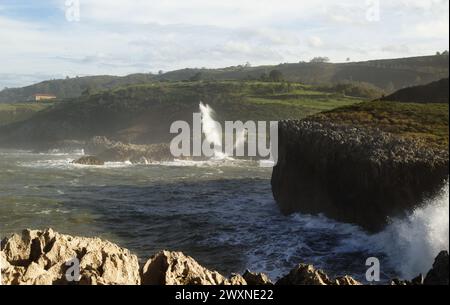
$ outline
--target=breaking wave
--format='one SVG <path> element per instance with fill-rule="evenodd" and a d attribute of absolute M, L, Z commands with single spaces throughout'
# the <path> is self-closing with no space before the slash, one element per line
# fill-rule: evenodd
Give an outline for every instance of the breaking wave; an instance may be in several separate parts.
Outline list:
<path fill-rule="evenodd" d="M 420 274 L 425 274 L 432 266 L 434 259 L 440 251 L 449 249 L 449 186 L 448 181 L 441 191 L 433 198 L 426 201 L 424 205 L 411 212 L 406 218 L 398 219 L 394 219 L 388 227 L 382 232 L 374 236 L 374 242 L 386 252 L 390 262 L 403 278 L 410 279 Z"/>

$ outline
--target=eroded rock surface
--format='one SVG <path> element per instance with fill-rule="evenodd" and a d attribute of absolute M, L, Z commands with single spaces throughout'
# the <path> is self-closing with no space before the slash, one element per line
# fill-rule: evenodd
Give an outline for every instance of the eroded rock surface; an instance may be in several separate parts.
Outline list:
<path fill-rule="evenodd" d="M 235 275 L 228 279 L 216 271 L 211 271 L 205 268 L 195 261 L 194 259 L 179 252 L 162 251 L 150 258 L 145 264 L 142 271 L 142 284 L 147 285 L 245 285 L 246 283 L 244 279 L 239 275 Z"/>
<path fill-rule="evenodd" d="M 91 285 L 100 284 L 104 285 L 119 284 L 140 284 L 139 266 L 137 257 L 128 250 L 119 247 L 113 243 L 96 238 L 90 238 L 74 237 L 57 233 L 50 229 L 43 231 L 24 230 L 21 235 L 15 234 L 9 238 L 5 238 L 1 244 L 1 256 L 2 284 L 40 284 L 44 285 L 57 284 L 87 284 Z M 77 278 L 77 273 L 72 273 L 70 267 L 74 266 L 74 259 L 78 260 L 80 265 L 79 272 L 79 281 L 70 281 Z M 65 276 L 67 271 L 69 277 Z"/>
<path fill-rule="evenodd" d="M 330 279 L 322 270 L 318 270 L 313 267 L 315 266 L 304 264 L 300 264 L 295 268 L 287 275 L 278 280 L 276 284 L 279 285 L 360 285 L 362 284 L 348 276 L 338 278 L 334 279 Z"/>
<path fill-rule="evenodd" d="M 248 270 L 247 269 L 243 275 L 243 279 L 244 278 L 248 285 L 273 285 L 272 281 L 270 279 L 266 274 L 262 273 L 255 273 Z"/>
<path fill-rule="evenodd" d="M 173 160 L 173 157 L 171 153 L 169 144 L 153 144 L 145 145 L 127 144 L 110 140 L 105 137 L 94 137 L 85 144 L 85 153 L 96 156 L 97 158 L 106 162 L 120 162 L 129 161 L 133 163 L 144 163 L 167 161 Z"/>
<path fill-rule="evenodd" d="M 216 271 L 210 270 L 202 266 L 191 257 L 187 256 L 180 252 L 162 251 L 153 256 L 140 268 L 137 257 L 128 250 L 121 248 L 113 243 L 96 238 L 75 237 L 57 233 L 50 229 L 43 231 L 24 230 L 21 235 L 15 234 L 1 242 L 0 261 L 2 284 L 13 285 L 50 285 L 54 284 L 111 285 L 123 284 L 132 285 L 142 284 L 147 285 L 272 285 L 271 280 L 264 273 L 253 273 L 247 270 L 243 275 L 233 274 L 228 278 Z M 277 281 L 276 285 L 361 285 L 361 283 L 349 276 L 331 278 L 324 272 L 306 264 L 300 264 L 288 274 Z M 432 268 L 424 279 L 421 275 L 411 281 L 393 280 L 392 285 L 448 285 L 449 281 L 448 265 L 449 261 L 448 251 L 443 251 L 438 255 Z M 75 258 L 79 263 L 79 268 L 72 268 Z M 73 270 L 79 270 L 79 275 Z"/>

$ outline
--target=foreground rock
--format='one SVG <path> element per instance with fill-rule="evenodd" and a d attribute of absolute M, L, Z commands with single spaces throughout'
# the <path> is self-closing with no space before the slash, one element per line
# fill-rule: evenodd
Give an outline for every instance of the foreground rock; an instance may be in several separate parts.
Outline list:
<path fill-rule="evenodd" d="M 248 285 L 273 285 L 272 281 L 269 278 L 266 274 L 262 273 L 254 273 L 248 270 L 247 269 L 243 275 L 243 279 L 244 278 Z"/>
<path fill-rule="evenodd" d="M 73 161 L 74 164 L 89 165 L 93 165 L 100 166 L 104 165 L 104 161 L 92 156 L 85 156 Z"/>
<path fill-rule="evenodd" d="M 448 151 L 425 145 L 419 140 L 403 138 L 377 129 L 369 129 L 311 120 L 285 121 L 279 123 L 279 159 L 272 176 L 272 189 L 274 197 L 283 213 L 288 214 L 295 212 L 315 214 L 322 213 L 339 221 L 357 224 L 371 231 L 378 231 L 387 224 L 389 217 L 402 216 L 440 190 L 449 173 Z"/>
<path fill-rule="evenodd" d="M 2 284 L 11 285 L 61 285 L 70 284 L 93 285 L 136 285 L 140 284 L 149 285 L 273 285 L 268 276 L 262 273 L 253 273 L 247 270 L 243 276 L 236 274 L 226 277 L 216 271 L 212 271 L 202 266 L 191 257 L 187 256 L 180 252 L 162 251 L 153 256 L 140 268 L 137 257 L 126 250 L 110 242 L 95 238 L 74 237 L 57 233 L 49 229 L 44 231 L 24 230 L 21 235 L 15 234 L 1 242 L 0 263 Z M 362 285 L 350 276 L 339 277 L 332 279 L 322 271 L 315 269 L 312 265 L 300 264 L 288 274 L 277 281 L 276 285 Z M 399 285 L 448 285 L 449 281 L 448 275 L 449 257 L 448 252 L 444 251 L 437 257 L 432 269 L 427 275 L 425 279 L 421 276 L 411 281 L 394 280 L 392 284 Z M 79 268 L 73 268 L 74 259 L 79 260 Z M 79 276 L 74 270 L 79 270 Z"/>
<path fill-rule="evenodd" d="M 295 268 L 287 275 L 277 281 L 276 285 L 360 285 L 362 284 L 348 276 L 338 278 L 334 279 L 330 279 L 322 270 L 317 270 L 311 265 L 304 264 L 300 264 Z"/>
<path fill-rule="evenodd" d="M 63 284 L 72 284 L 76 283 L 88 285 L 140 284 L 139 266 L 137 257 L 125 249 L 119 247 L 113 243 L 96 238 L 83 238 L 59 234 L 50 229 L 43 231 L 24 230 L 20 236 L 16 234 L 9 238 L 3 240 L 1 244 L 1 260 L 2 284 L 35 284 L 40 285 Z M 72 265 L 75 258 L 79 259 L 80 265 L 79 281 L 72 282 L 66 275 L 66 271 L 69 271 L 69 276 L 77 277 L 77 274 L 71 274 L 69 269 Z"/>
<path fill-rule="evenodd" d="M 211 271 L 203 267 L 192 258 L 180 252 L 176 252 L 162 251 L 149 259 L 145 264 L 142 271 L 142 284 L 147 285 L 247 285 L 246 281 L 239 275 L 235 275 L 228 279 L 223 276 L 219 273 L 215 271 Z"/>

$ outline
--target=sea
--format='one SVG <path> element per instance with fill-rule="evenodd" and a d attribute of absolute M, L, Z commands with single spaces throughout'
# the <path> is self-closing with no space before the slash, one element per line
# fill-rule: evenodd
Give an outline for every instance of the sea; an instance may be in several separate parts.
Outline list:
<path fill-rule="evenodd" d="M 71 162 L 83 155 L 84 151 L 38 153 L 14 150 L 0 150 L 0 237 L 6 237 L 27 228 L 34 229 L 52 228 L 61 233 L 107 239 L 129 249 L 143 261 L 161 250 L 181 251 L 194 258 L 202 265 L 227 275 L 247 270 L 266 273 L 275 281 L 300 263 L 312 264 L 332 276 L 350 275 L 366 283 L 367 260 L 375 257 L 380 263 L 380 281 L 370 284 L 386 284 L 393 278 L 411 279 L 420 273 L 425 274 L 431 267 L 434 259 L 440 250 L 449 249 L 449 184 L 403 219 L 393 219 L 381 233 L 371 234 L 356 225 L 337 222 L 322 215 L 295 214 L 288 216 L 281 214 L 272 195 L 270 182 L 272 169 L 259 167 L 257 162 L 240 160 L 180 161 L 147 164 L 107 163 L 103 166 L 76 165 Z"/>

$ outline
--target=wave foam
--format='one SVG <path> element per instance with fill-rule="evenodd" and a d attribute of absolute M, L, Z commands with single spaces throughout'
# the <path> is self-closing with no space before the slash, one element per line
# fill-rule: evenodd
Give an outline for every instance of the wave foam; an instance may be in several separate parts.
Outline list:
<path fill-rule="evenodd" d="M 388 255 L 390 262 L 393 266 L 399 272 L 401 277 L 406 279 L 410 279 L 420 274 L 425 274 L 431 268 L 435 258 L 441 250 L 449 250 L 449 182 L 433 199 L 427 200 L 423 206 L 416 209 L 404 219 L 394 219 L 390 225 L 382 232 L 373 237 L 376 244 Z"/>

